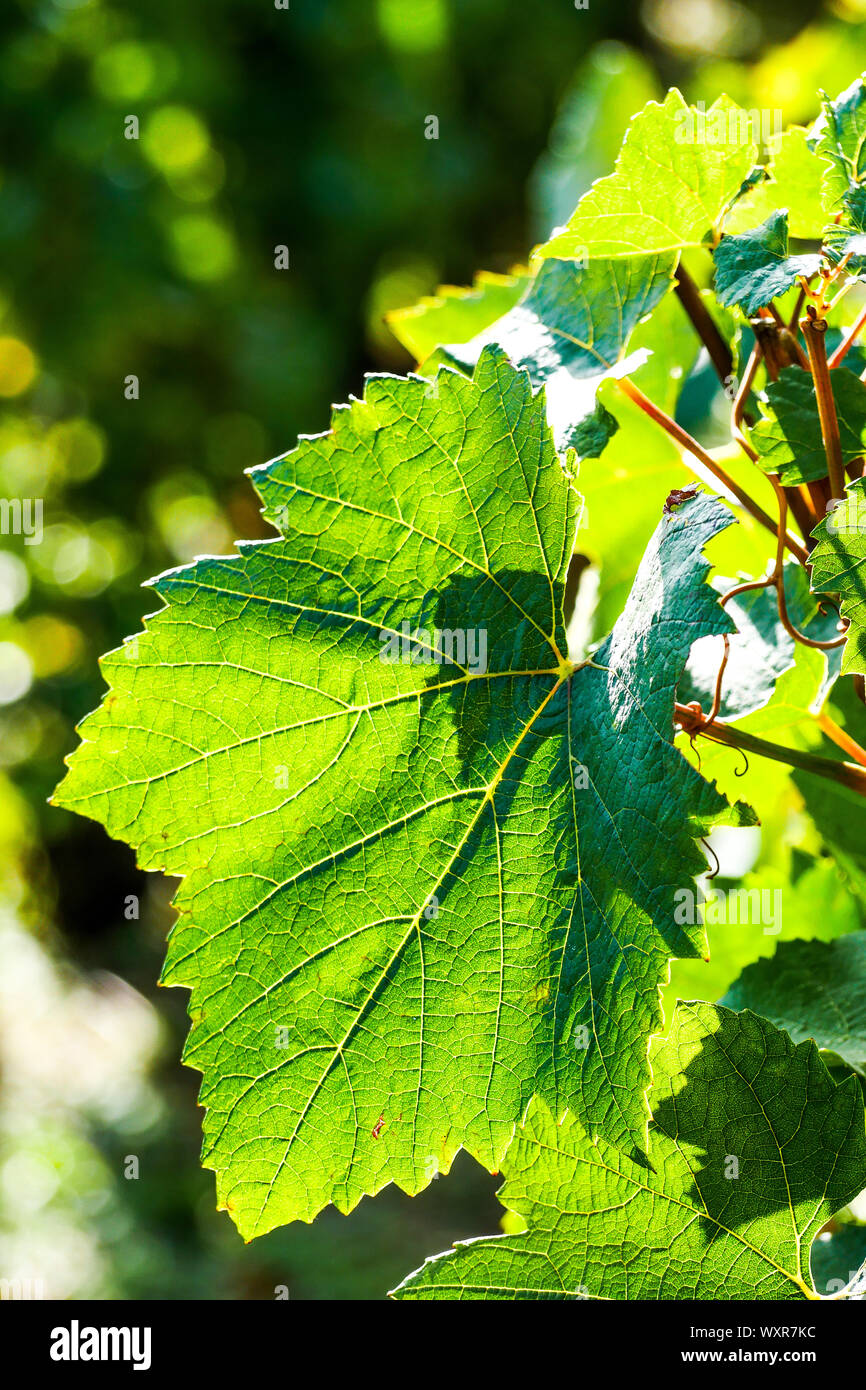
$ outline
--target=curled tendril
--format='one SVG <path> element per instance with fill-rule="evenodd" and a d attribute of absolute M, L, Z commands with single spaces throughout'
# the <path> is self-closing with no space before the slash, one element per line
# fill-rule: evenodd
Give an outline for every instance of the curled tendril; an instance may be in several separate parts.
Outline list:
<path fill-rule="evenodd" d="M 708 880 L 712 880 L 717 877 L 720 871 L 720 863 L 717 855 L 708 842 L 705 837 L 700 837 L 700 841 L 709 855 L 715 860 L 715 869 L 707 875 Z"/>
<path fill-rule="evenodd" d="M 694 730 L 689 735 L 690 746 L 696 758 L 697 762 L 696 770 L 700 775 L 702 763 L 700 750 L 696 742 L 698 730 Z"/>

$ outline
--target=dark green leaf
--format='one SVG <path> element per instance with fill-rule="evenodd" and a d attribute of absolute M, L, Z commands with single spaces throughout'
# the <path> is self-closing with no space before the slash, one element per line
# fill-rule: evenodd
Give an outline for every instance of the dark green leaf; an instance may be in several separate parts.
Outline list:
<path fill-rule="evenodd" d="M 722 238 L 714 253 L 716 294 L 724 306 L 739 304 L 745 314 L 751 316 L 793 285 L 799 276 L 810 276 L 820 268 L 821 254 L 812 253 L 796 255 L 788 254 L 788 215 L 785 209 L 773 213 L 757 229 Z"/>
<path fill-rule="evenodd" d="M 835 1053 L 861 1075 L 866 1075 L 866 932 L 858 931 L 831 941 L 790 941 L 779 944 L 774 956 L 749 965 L 720 1002 L 733 1009 L 751 1009 L 786 1030 L 796 1043 L 810 1038 L 823 1050 Z"/>
<path fill-rule="evenodd" d="M 777 472 L 784 486 L 817 480 L 827 476 L 828 469 L 812 376 L 797 366 L 789 366 L 781 372 L 777 381 L 769 384 L 767 390 L 767 412 L 752 431 L 752 441 L 760 457 L 760 465 L 768 472 Z M 843 460 L 846 465 L 866 452 L 866 387 L 856 374 L 843 367 L 838 367 L 830 374 L 840 433 Z"/>
<path fill-rule="evenodd" d="M 526 368 L 535 387 L 545 386 L 550 420 L 559 450 L 574 446 L 580 456 L 597 457 L 616 425 L 608 411 L 597 409 L 595 397 L 599 383 L 623 362 L 631 332 L 672 288 L 675 263 L 673 257 L 643 256 L 624 261 L 602 260 L 583 265 L 562 261 L 546 261 L 521 301 L 510 313 L 467 342 L 447 345 L 444 356 L 465 371 L 471 371 L 485 347 L 493 342 L 504 350 L 517 367 Z"/>

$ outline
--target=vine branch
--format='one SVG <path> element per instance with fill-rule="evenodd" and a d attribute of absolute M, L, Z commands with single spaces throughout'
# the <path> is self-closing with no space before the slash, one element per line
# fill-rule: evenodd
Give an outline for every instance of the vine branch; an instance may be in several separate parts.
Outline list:
<path fill-rule="evenodd" d="M 731 726 L 717 719 L 710 725 L 698 707 L 694 705 L 683 705 L 677 702 L 674 708 L 674 719 L 686 733 L 692 736 L 703 736 L 714 742 L 763 757 L 836 782 L 866 796 L 866 767 L 848 761 L 840 761 L 800 750 L 778 745 Z"/>
<path fill-rule="evenodd" d="M 806 316 L 799 322 L 807 345 L 815 386 L 820 425 L 828 464 L 828 473 L 832 497 L 841 499 L 844 495 L 844 471 L 838 422 L 827 360 L 825 336 L 827 327 L 827 320 L 816 316 L 814 306 L 809 305 Z"/>
<path fill-rule="evenodd" d="M 628 378 L 624 377 L 617 382 L 618 388 L 657 423 L 684 449 L 693 454 L 763 527 L 776 537 L 778 533 L 776 525 L 769 516 L 750 496 L 711 456 L 693 437 L 657 406 Z M 808 551 L 793 537 L 784 531 L 783 544 L 805 565 L 808 560 Z"/>
<path fill-rule="evenodd" d="M 726 386 L 729 382 L 733 371 L 733 360 L 731 350 L 710 314 L 695 282 L 680 261 L 676 271 L 675 286 L 676 293 L 683 307 L 705 347 L 722 385 Z"/>

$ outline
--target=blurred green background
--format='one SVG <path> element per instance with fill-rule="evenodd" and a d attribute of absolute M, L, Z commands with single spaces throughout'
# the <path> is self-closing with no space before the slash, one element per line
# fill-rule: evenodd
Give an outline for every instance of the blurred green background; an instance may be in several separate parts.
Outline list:
<path fill-rule="evenodd" d="M 201 553 L 230 552 L 232 538 L 267 535 L 243 470 L 328 427 L 329 405 L 359 391 L 364 370 L 406 370 L 412 364 L 383 324 L 383 313 L 483 269 L 508 271 L 567 213 L 592 180 L 610 169 L 630 113 L 673 83 L 708 105 L 723 88 L 744 106 L 782 110 L 785 121 L 809 121 L 819 87 L 838 92 L 863 68 L 866 0 L 833 4 L 676 0 L 578 8 L 569 0 L 290 0 L 216 0 L 184 6 L 161 0 L 9 0 L 0 23 L 4 137 L 0 157 L 0 498 L 43 498 L 43 542 L 0 536 L 0 1277 L 39 1280 L 45 1297 L 271 1298 L 279 1285 L 293 1298 L 377 1298 L 424 1258 L 461 1237 L 498 1230 L 497 1181 L 462 1154 L 453 1171 L 412 1202 L 391 1189 L 344 1219 L 334 1212 L 245 1246 L 214 1202 L 213 1176 L 199 1169 L 198 1076 L 180 1066 L 186 994 L 157 989 L 172 885 L 137 873 L 130 852 L 96 826 L 46 806 L 79 720 L 103 695 L 96 658 L 135 630 L 150 605 L 141 581 Z M 439 118 L 439 139 L 425 138 L 429 115 Z M 279 246 L 288 248 L 288 269 L 274 266 Z"/>

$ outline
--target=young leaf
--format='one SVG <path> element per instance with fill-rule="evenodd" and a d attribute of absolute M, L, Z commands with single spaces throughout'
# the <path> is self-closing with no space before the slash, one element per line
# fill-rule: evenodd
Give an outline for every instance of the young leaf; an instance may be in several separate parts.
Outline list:
<path fill-rule="evenodd" d="M 739 304 L 745 314 L 751 316 L 793 285 L 799 276 L 809 277 L 820 269 L 821 254 L 813 253 L 788 255 L 788 215 L 786 209 L 772 212 L 767 220 L 754 230 L 724 237 L 714 251 L 716 292 L 722 306 Z"/>
<path fill-rule="evenodd" d="M 417 1299 L 796 1299 L 817 1297 L 808 1280 L 810 1245 L 822 1226 L 866 1185 L 866 1150 L 862 1096 L 855 1077 L 835 1086 L 813 1043 L 797 1045 L 765 1019 L 708 1004 L 679 1004 L 670 1037 L 653 1051 L 653 1116 L 649 1163 L 620 1153 L 603 1140 L 594 1143 L 570 1114 L 558 1125 L 543 1104 L 534 1101 L 505 1161 L 500 1201 L 529 1225 L 522 1234 L 473 1240 L 427 1262 L 395 1291 L 395 1297 Z"/>
<path fill-rule="evenodd" d="M 866 932 L 858 931 L 831 942 L 798 940 L 781 943 L 774 956 L 748 966 L 720 1002 L 735 1010 L 750 1009 L 785 1029 L 796 1043 L 810 1038 L 823 1050 L 833 1052 L 853 1069 L 866 1077 Z"/>
<path fill-rule="evenodd" d="M 847 272 L 863 280 L 866 267 L 866 186 L 857 186 L 842 197 L 842 216 L 828 228 L 825 234 L 825 247 L 828 258 L 836 264 L 845 259 Z"/>
<path fill-rule="evenodd" d="M 508 276 L 479 271 L 470 290 L 447 285 L 440 286 L 435 296 L 426 297 L 417 304 L 387 313 L 386 320 L 397 340 L 414 356 L 417 363 L 422 364 L 440 344 L 467 341 L 509 312 L 522 296 L 531 282 L 529 273 L 516 272 Z"/>
<path fill-rule="evenodd" d="M 767 412 L 751 432 L 752 442 L 759 455 L 759 465 L 769 473 L 777 473 L 785 486 L 818 480 L 827 476 L 827 459 L 822 437 L 812 376 L 797 366 L 783 368 L 777 381 L 769 383 L 767 390 Z M 856 374 L 840 366 L 830 374 L 839 427 L 843 461 L 846 466 L 866 452 L 866 387 Z"/>
<path fill-rule="evenodd" d="M 812 553 L 812 588 L 815 593 L 840 593 L 842 616 L 850 620 L 841 668 L 843 673 L 866 674 L 866 573 L 863 566 L 866 561 L 866 480 L 858 479 L 847 486 L 844 499 L 834 499 L 837 504 L 832 513 L 819 524 L 814 533 L 819 540 Z M 831 379 L 838 377 L 841 369 L 836 369 Z"/>
<path fill-rule="evenodd" d="M 731 626 L 707 585 L 700 547 L 732 519 L 721 503 L 698 495 L 659 524 L 622 617 L 593 664 L 576 670 L 565 657 L 561 606 L 578 502 L 551 444 L 543 395 L 495 349 L 485 351 L 472 378 L 440 372 L 435 395 L 421 379 L 370 378 L 364 399 L 336 412 L 332 430 L 252 474 L 284 540 L 241 546 L 238 557 L 201 560 L 154 582 L 165 605 L 132 646 L 105 661 L 112 692 L 88 720 L 57 799 L 138 847 L 141 865 L 182 876 L 164 981 L 192 989 L 188 1062 L 204 1072 L 205 1165 L 218 1171 L 218 1195 L 246 1237 L 315 1213 L 331 1200 L 343 1211 L 391 1181 L 415 1193 L 463 1147 L 495 1170 L 532 1092 L 540 1089 L 558 1114 L 569 1105 L 617 1143 L 646 1141 L 647 1039 L 659 1023 L 659 987 L 671 955 L 698 953 L 701 930 L 674 924 L 674 892 L 705 866 L 693 839 L 721 819 L 749 820 L 746 808 L 730 808 L 672 746 L 673 693 L 694 638 Z"/>
<path fill-rule="evenodd" d="M 770 155 L 766 178 L 743 196 L 733 208 L 725 223 L 728 233 L 739 233 L 755 227 L 780 208 L 788 208 L 790 235 L 800 239 L 821 240 L 827 220 L 823 205 L 823 177 L 828 165 L 826 160 L 810 148 L 806 129 L 794 126 L 778 135 L 770 135 L 767 143 Z"/>
<path fill-rule="evenodd" d="M 662 103 L 650 102 L 633 118 L 612 174 L 596 182 L 582 198 L 567 225 L 540 249 L 540 255 L 562 259 L 628 257 L 643 254 L 676 253 L 689 246 L 701 246 L 718 231 L 724 213 L 736 198 L 758 156 L 747 114 L 723 96 L 705 113 L 687 105 L 679 91 L 671 89 Z"/>
<path fill-rule="evenodd" d="M 860 76 L 834 100 L 825 97 L 822 104 L 822 114 L 815 123 L 808 138 L 813 149 L 829 162 L 823 181 L 825 211 L 832 215 L 838 211 L 850 189 L 866 182 L 866 154 L 863 149 L 866 138 L 866 85 Z"/>
<path fill-rule="evenodd" d="M 616 428 L 615 418 L 595 404 L 598 384 L 623 361 L 631 332 L 673 287 L 675 258 L 652 256 L 623 261 L 601 260 L 582 265 L 561 261 L 546 261 L 521 301 L 508 314 L 467 342 L 447 345 L 444 359 L 470 373 L 485 347 L 494 342 L 506 352 L 514 364 L 527 370 L 535 388 L 545 385 L 549 418 L 559 450 L 574 447 L 580 457 L 597 457 Z"/>

